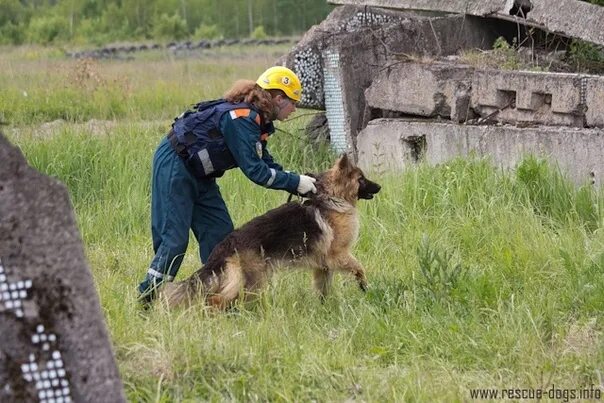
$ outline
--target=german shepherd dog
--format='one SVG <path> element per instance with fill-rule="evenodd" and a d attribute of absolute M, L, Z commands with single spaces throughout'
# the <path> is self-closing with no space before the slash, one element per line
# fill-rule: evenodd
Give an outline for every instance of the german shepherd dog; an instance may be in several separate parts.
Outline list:
<path fill-rule="evenodd" d="M 303 203 L 291 202 L 274 209 L 256 218 L 234 231 L 215 247 L 206 264 L 185 281 L 166 284 L 160 293 L 170 307 L 191 303 L 203 298 L 208 305 L 221 309 L 228 308 L 237 298 L 255 295 L 265 284 L 276 267 L 301 267 L 314 269 L 314 284 L 323 300 L 329 291 L 334 271 L 344 271 L 354 276 L 361 290 L 367 291 L 367 282 L 363 267 L 350 252 L 359 234 L 359 220 L 356 205 L 358 199 L 372 199 L 380 190 L 380 185 L 365 178 L 364 173 L 345 156 L 340 157 L 332 168 L 316 176 L 317 193 Z"/>

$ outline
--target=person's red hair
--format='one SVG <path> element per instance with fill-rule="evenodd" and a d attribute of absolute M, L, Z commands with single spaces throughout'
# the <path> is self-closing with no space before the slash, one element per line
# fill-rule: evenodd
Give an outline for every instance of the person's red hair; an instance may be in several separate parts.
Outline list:
<path fill-rule="evenodd" d="M 234 83 L 230 89 L 225 92 L 223 98 L 229 102 L 236 103 L 245 102 L 254 106 L 262 113 L 265 122 L 274 120 L 275 116 L 275 110 L 272 91 L 268 91 L 263 89 L 251 80 L 239 80 Z"/>

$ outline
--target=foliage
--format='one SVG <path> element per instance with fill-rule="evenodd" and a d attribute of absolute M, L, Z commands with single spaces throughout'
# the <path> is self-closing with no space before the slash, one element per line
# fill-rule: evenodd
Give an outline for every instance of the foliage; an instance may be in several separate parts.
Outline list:
<path fill-rule="evenodd" d="M 424 233 L 420 244 L 417 248 L 417 256 L 421 275 L 417 281 L 420 288 L 427 293 L 429 298 L 434 301 L 440 303 L 444 302 L 450 295 L 452 291 L 463 281 L 467 271 L 462 267 L 460 263 L 453 263 L 453 258 L 451 253 L 447 251 L 440 251 L 432 244 L 428 235 Z"/>
<path fill-rule="evenodd" d="M 302 2 L 295 0 L 142 0 L 95 2 L 84 0 L 61 0 L 48 2 L 9 0 L 0 0 L 0 30 L 2 42 L 17 44 L 25 40 L 39 44 L 76 42 L 97 44 L 118 41 L 126 41 L 150 39 L 163 40 L 177 40 L 193 36 L 207 38 L 221 37 L 236 38 L 251 36 L 255 27 L 262 26 L 268 36 L 297 35 L 324 19 L 332 7 L 323 0 L 310 0 Z M 200 27 L 209 27 L 210 31 L 205 31 Z M 32 36 L 28 34 L 32 29 L 36 31 Z"/>
<path fill-rule="evenodd" d="M 492 50 L 486 51 L 473 49 L 467 50 L 461 52 L 461 58 L 462 62 L 481 68 L 491 68 L 512 70 L 522 68 L 527 68 L 534 69 L 534 66 L 530 66 L 524 65 L 517 51 L 516 39 L 515 37 L 511 45 L 504 37 L 499 37 L 493 42 Z"/>
<path fill-rule="evenodd" d="M 169 39 L 180 40 L 187 37 L 187 29 L 186 22 L 176 14 L 169 16 L 166 14 L 162 14 L 155 22 L 153 25 L 153 37 L 161 39 Z"/>
<path fill-rule="evenodd" d="M 3 25 L 0 29 L 0 45 L 6 45 L 13 44 L 17 45 L 22 44 L 25 38 L 25 34 L 19 29 L 18 25 L 14 24 L 13 22 L 9 21 Z"/>
<path fill-rule="evenodd" d="M 9 23 L 16 26 L 26 21 L 28 15 L 27 10 L 22 3 L 17 0 L 0 0 L 0 27 L 2 27 Z"/>
<path fill-rule="evenodd" d="M 98 24 L 95 25 L 97 29 L 104 33 L 111 33 L 111 37 L 116 38 L 116 39 L 122 37 L 130 30 L 130 23 L 127 17 L 116 3 L 109 3 L 105 9 L 103 10 Z"/>
<path fill-rule="evenodd" d="M 193 38 L 198 39 L 215 39 L 220 37 L 221 35 L 217 25 L 215 24 L 210 25 L 202 24 L 194 31 Z"/>
<path fill-rule="evenodd" d="M 506 69 L 518 69 L 521 63 L 519 58 L 517 52 L 516 38 L 515 37 L 511 46 L 504 37 L 498 37 L 495 41 L 493 45 L 493 54 L 495 58 L 498 62 L 501 68 Z"/>
<path fill-rule="evenodd" d="M 600 74 L 604 72 L 604 47 L 576 39 L 571 42 L 568 54 L 568 58 L 577 70 L 591 72 Z"/>
<path fill-rule="evenodd" d="M 30 22 L 28 30 L 27 29 L 28 40 L 33 43 L 38 43 L 46 45 L 56 41 L 67 40 L 70 36 L 67 28 L 68 24 L 66 18 L 58 15 L 43 17 L 33 17 Z"/>
<path fill-rule="evenodd" d="M 261 25 L 255 28 L 250 35 L 251 38 L 256 39 L 264 39 L 268 36 L 267 35 L 263 26 Z"/>
<path fill-rule="evenodd" d="M 13 44 L 20 45 L 25 41 L 27 31 L 22 28 L 28 24 L 30 14 L 25 6 L 18 0 L 0 0 L 0 45 L 6 45 Z"/>
<path fill-rule="evenodd" d="M 564 225 L 572 216 L 574 222 L 579 223 L 589 230 L 595 230 L 600 224 L 601 214 L 589 184 L 577 189 L 568 181 L 564 177 L 562 173 L 558 172 L 545 161 L 534 158 L 526 158 L 518 167 L 516 173 L 518 181 L 523 187 L 526 195 L 537 214 Z"/>

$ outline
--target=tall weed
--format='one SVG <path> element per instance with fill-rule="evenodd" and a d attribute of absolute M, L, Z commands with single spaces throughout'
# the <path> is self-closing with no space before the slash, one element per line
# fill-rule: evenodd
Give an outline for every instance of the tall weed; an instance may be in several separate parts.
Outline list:
<path fill-rule="evenodd" d="M 551 166 L 547 161 L 529 157 L 524 160 L 517 168 L 516 175 L 520 187 L 519 191 L 523 192 L 531 206 L 535 209 L 536 213 L 557 223 L 565 224 L 571 222 L 579 223 L 592 231 L 599 227 L 602 221 L 602 204 L 598 202 L 597 191 L 588 184 L 577 189 L 570 183 L 557 168 Z"/>

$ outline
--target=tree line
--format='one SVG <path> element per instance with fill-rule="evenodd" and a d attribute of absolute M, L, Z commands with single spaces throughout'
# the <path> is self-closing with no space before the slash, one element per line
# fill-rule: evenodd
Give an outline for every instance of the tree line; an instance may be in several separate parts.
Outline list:
<path fill-rule="evenodd" d="M 69 43 L 98 45 L 118 41 L 204 39 L 279 36 L 299 35 L 324 19 L 333 8 L 324 0 L 0 0 L 0 44 L 60 44 Z"/>

